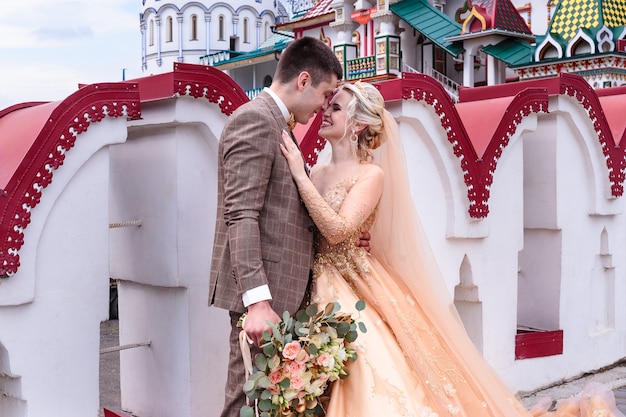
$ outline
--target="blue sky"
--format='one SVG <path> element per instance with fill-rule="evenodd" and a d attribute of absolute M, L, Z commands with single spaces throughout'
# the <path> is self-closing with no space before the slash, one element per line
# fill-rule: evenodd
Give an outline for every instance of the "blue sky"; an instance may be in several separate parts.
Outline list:
<path fill-rule="evenodd" d="M 122 80 L 123 68 L 127 79 L 141 77 L 141 34 L 139 28 L 139 14 L 142 10 L 142 0 L 3 0 L 0 9 L 0 110 L 18 102 L 35 101 L 54 101 L 63 99 L 76 90 L 78 83 L 86 84 Z"/>

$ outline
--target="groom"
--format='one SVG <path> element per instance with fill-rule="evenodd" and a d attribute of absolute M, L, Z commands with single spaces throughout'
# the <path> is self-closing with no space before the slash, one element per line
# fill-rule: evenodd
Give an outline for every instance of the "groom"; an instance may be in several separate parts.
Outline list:
<path fill-rule="evenodd" d="M 332 51 L 325 43 L 313 38 L 305 37 L 294 41 L 282 52 L 271 86 L 267 88 L 255 99 L 241 106 L 232 114 L 224 128 L 220 139 L 218 153 L 218 196 L 216 226 L 210 278 L 209 304 L 229 310 L 231 321 L 230 351 L 224 408 L 220 417 L 239 417 L 240 408 L 246 403 L 242 388 L 246 378 L 239 344 L 237 323 L 242 313 L 247 312 L 244 331 L 257 347 L 263 332 L 270 329 L 266 322 L 278 322 L 283 311 L 296 312 L 305 300 L 314 253 L 313 246 L 314 225 L 299 197 L 297 188 L 292 179 L 287 162 L 280 150 L 281 132 L 295 122 L 306 124 L 315 113 L 326 110 L 329 100 L 342 76 L 342 67 Z"/>

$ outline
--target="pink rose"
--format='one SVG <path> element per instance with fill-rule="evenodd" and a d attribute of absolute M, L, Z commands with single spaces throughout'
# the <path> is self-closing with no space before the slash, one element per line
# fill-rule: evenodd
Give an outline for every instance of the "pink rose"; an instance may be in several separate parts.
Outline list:
<path fill-rule="evenodd" d="M 316 361 L 318 365 L 326 367 L 331 363 L 331 358 L 330 356 L 326 351 L 318 356 Z"/>
<path fill-rule="evenodd" d="M 301 364 L 305 364 L 309 359 L 309 355 L 306 350 L 302 349 L 295 360 L 297 362 Z"/>
<path fill-rule="evenodd" d="M 284 369 L 287 374 L 292 375 L 299 375 L 303 372 L 305 368 L 303 364 L 293 361 L 294 362 L 289 362 L 285 364 Z"/>
<path fill-rule="evenodd" d="M 289 379 L 290 379 L 290 388 L 295 389 L 293 390 L 299 391 L 303 389 L 305 384 L 305 382 L 299 376 L 295 375 L 291 375 Z"/>
<path fill-rule="evenodd" d="M 284 346 L 283 351 L 283 357 L 287 359 L 293 360 L 296 359 L 301 350 L 301 347 L 298 341 L 292 341 Z"/>
<path fill-rule="evenodd" d="M 281 370 L 277 370 L 277 371 L 272 372 L 268 377 L 271 383 L 273 384 L 277 384 L 281 382 L 283 378 L 283 374 Z"/>

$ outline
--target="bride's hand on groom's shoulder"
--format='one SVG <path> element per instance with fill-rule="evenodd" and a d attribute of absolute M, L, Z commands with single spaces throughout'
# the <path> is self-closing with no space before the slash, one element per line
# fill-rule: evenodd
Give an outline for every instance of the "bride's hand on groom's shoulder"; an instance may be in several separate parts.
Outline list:
<path fill-rule="evenodd" d="M 264 331 L 271 331 L 271 329 L 267 322 L 276 323 L 281 320 L 277 313 L 272 308 L 269 301 L 260 301 L 262 302 L 255 303 L 248 306 L 248 311 L 243 325 L 243 329 L 246 333 L 247 337 L 258 347 L 260 342 Z"/>
<path fill-rule="evenodd" d="M 280 144 L 280 148 L 288 163 L 292 176 L 297 184 L 304 180 L 308 180 L 308 176 L 306 172 L 303 158 L 300 149 L 287 131 L 283 130 L 282 135 L 283 143 Z"/>

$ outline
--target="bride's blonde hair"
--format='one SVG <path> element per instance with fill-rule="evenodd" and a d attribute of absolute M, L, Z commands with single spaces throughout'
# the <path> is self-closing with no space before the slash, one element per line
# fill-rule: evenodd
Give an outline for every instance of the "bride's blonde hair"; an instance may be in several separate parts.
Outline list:
<path fill-rule="evenodd" d="M 352 122 L 365 125 L 365 127 L 361 132 L 357 134 L 356 153 L 359 160 L 370 162 L 374 159 L 371 151 L 378 148 L 383 143 L 384 121 L 383 123 L 384 107 L 384 98 L 377 88 L 371 84 L 358 81 L 353 84 L 347 83 L 342 85 L 341 89 L 349 92 L 352 96 L 346 107 L 346 111 Z"/>

